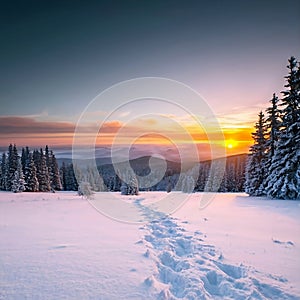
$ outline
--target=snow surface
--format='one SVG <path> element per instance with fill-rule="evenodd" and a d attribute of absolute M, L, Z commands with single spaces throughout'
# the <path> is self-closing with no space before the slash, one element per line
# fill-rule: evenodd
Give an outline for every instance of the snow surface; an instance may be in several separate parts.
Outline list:
<path fill-rule="evenodd" d="M 46 193 L 27 193 L 15 194 L 7 192 L 0 192 L 0 299 L 257 299 L 300 299 L 300 203 L 296 201 L 270 200 L 263 198 L 252 198 L 242 194 L 217 194 L 213 202 L 203 210 L 199 209 L 199 193 L 192 194 L 184 205 L 170 217 L 153 211 L 149 205 L 162 197 L 165 193 L 155 192 L 142 193 L 138 196 L 126 197 L 116 194 L 117 199 L 121 201 L 130 201 L 145 214 L 151 215 L 152 221 L 142 224 L 131 224 L 115 221 L 99 213 L 89 203 L 74 192 Z M 106 193 L 96 195 L 105 198 Z"/>

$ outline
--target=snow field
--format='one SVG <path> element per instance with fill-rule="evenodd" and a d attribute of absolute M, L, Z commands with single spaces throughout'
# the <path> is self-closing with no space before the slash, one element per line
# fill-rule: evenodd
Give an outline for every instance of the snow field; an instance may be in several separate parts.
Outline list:
<path fill-rule="evenodd" d="M 171 216 L 151 211 L 149 204 L 163 196 L 160 192 L 142 193 L 138 196 L 129 197 L 126 201 L 131 201 L 145 214 L 151 215 L 152 221 L 142 224 L 128 224 L 114 221 L 98 213 L 88 202 L 77 196 L 74 192 L 44 193 L 28 193 L 16 194 L 4 192 L 0 194 L 0 299 L 300 299 L 299 285 L 300 255 L 299 248 L 300 240 L 299 201 L 278 201 L 248 197 L 243 194 L 217 194 L 215 200 L 204 210 L 198 210 L 198 194 L 193 194 L 183 206 Z M 121 202 L 123 196 L 118 196 Z"/>

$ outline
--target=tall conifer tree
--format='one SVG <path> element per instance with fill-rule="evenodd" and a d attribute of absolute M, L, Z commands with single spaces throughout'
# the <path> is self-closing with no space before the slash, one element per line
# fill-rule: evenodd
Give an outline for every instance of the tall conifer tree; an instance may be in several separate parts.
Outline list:
<path fill-rule="evenodd" d="M 288 67 L 290 73 L 286 77 L 287 83 L 284 87 L 288 88 L 283 92 L 282 107 L 282 120 L 277 144 L 276 145 L 270 169 L 269 175 L 267 179 L 267 185 L 266 190 L 268 195 L 275 198 L 286 199 L 300 199 L 300 180 L 299 176 L 300 172 L 300 95 L 300 88 L 299 67 L 295 58 L 291 56 Z"/>
<path fill-rule="evenodd" d="M 254 145 L 249 148 L 251 153 L 248 160 L 246 167 L 246 179 L 245 190 L 249 195 L 254 196 L 259 196 L 264 195 L 264 187 L 265 173 L 264 175 L 265 170 L 264 166 L 266 159 L 266 125 L 264 115 L 261 111 L 259 114 L 259 119 L 255 126 L 256 131 L 252 135 L 254 141 Z"/>
<path fill-rule="evenodd" d="M 29 192 L 35 192 L 39 191 L 39 183 L 37 177 L 37 172 L 36 167 L 34 162 L 32 153 L 29 153 L 28 156 L 25 167 L 25 176 L 26 188 L 25 190 Z"/>

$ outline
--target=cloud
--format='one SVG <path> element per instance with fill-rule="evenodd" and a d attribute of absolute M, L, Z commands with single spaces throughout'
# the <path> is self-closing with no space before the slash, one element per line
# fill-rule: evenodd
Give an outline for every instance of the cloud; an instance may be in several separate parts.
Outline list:
<path fill-rule="evenodd" d="M 69 133 L 74 132 L 75 127 L 74 124 L 67 122 L 58 122 L 42 121 L 38 121 L 33 118 L 18 116 L 0 116 L 0 126 L 1 134 L 39 134 L 46 133 L 44 134 L 55 133 Z"/>
<path fill-rule="evenodd" d="M 243 106 L 235 107 L 230 110 L 230 112 L 225 112 L 221 114 L 218 114 L 217 117 L 223 129 L 236 128 L 253 128 L 254 124 L 257 120 L 258 118 L 258 114 L 261 110 L 264 111 L 268 104 L 264 104 L 258 103 L 250 107 Z"/>
<path fill-rule="evenodd" d="M 110 122 L 105 122 L 101 127 L 99 131 L 99 133 L 108 134 L 113 134 L 117 133 L 119 129 L 123 126 L 122 122 L 118 121 L 108 121 Z"/>

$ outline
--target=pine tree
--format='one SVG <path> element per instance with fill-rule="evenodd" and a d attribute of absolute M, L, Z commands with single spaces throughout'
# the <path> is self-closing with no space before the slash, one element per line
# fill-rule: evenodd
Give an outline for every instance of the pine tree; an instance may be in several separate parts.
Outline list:
<path fill-rule="evenodd" d="M 207 164 L 205 168 L 206 175 L 204 191 L 207 192 L 218 192 L 221 183 L 223 179 L 223 169 L 224 163 L 223 159 L 212 160 L 209 164 Z"/>
<path fill-rule="evenodd" d="M 235 172 L 236 180 L 237 184 L 236 189 L 237 192 L 242 192 L 244 191 L 245 179 L 245 166 L 246 160 L 244 156 L 239 156 L 235 159 L 237 160 L 236 164 L 236 168 Z"/>
<path fill-rule="evenodd" d="M 25 170 L 26 162 L 28 158 L 29 153 L 29 149 L 27 146 L 26 148 L 22 148 L 21 162 L 22 166 L 23 173 L 25 173 Z"/>
<path fill-rule="evenodd" d="M 266 109 L 267 116 L 266 120 L 268 132 L 267 136 L 266 145 L 266 160 L 264 166 L 265 170 L 264 171 L 266 179 L 268 175 L 271 167 L 272 161 L 275 151 L 276 144 L 278 140 L 280 125 L 281 124 L 280 117 L 280 111 L 278 107 L 278 103 L 279 99 L 274 92 L 273 97 L 270 101 L 271 102 L 271 106 L 270 107 Z M 267 180 L 265 180 L 264 185 L 265 190 L 267 186 Z"/>
<path fill-rule="evenodd" d="M 34 162 L 32 153 L 29 153 L 28 156 L 25 167 L 25 176 L 26 188 L 25 190 L 29 192 L 35 192 L 39 191 L 39 183 L 37 178 L 37 174 L 36 167 Z"/>
<path fill-rule="evenodd" d="M 75 191 L 79 190 L 78 189 L 78 184 L 77 180 L 75 176 L 73 165 L 71 162 L 66 168 L 65 178 L 66 190 Z"/>
<path fill-rule="evenodd" d="M 38 173 L 39 168 L 41 164 L 41 155 L 39 151 L 35 149 L 33 152 L 33 159 Z"/>
<path fill-rule="evenodd" d="M 168 182 L 166 189 L 166 192 L 169 193 L 172 191 L 172 185 L 171 180 L 169 175 Z"/>
<path fill-rule="evenodd" d="M 199 191 L 204 191 L 207 181 L 207 180 L 209 176 L 210 164 L 207 162 L 201 162 L 199 168 L 199 174 L 197 182 L 196 190 Z"/>
<path fill-rule="evenodd" d="M 2 167 L 0 167 L 0 190 L 2 190 L 2 173 L 3 175 L 2 171 Z M 2 165 L 2 161 L 1 159 L 1 163 Z M 2 159 L 3 159 L 3 158 L 2 157 Z"/>
<path fill-rule="evenodd" d="M 48 162 L 49 168 L 48 166 L 49 171 L 50 183 L 51 189 L 54 191 L 58 191 L 62 190 L 62 186 L 60 176 L 60 174 L 56 158 L 52 150 L 51 149 L 50 154 L 48 152 Z M 46 162 L 47 160 L 47 154 L 46 156 Z"/>
<path fill-rule="evenodd" d="M 12 187 L 12 183 L 14 179 L 15 175 L 15 171 L 17 171 L 18 165 L 18 154 L 17 150 L 16 145 L 12 146 L 12 144 L 10 144 L 8 150 L 7 166 L 6 171 L 6 190 L 11 191 Z"/>
<path fill-rule="evenodd" d="M 188 193 L 192 193 L 194 189 L 194 181 L 193 177 L 189 174 L 185 174 L 183 177 L 181 190 L 183 191 L 181 192 Z"/>
<path fill-rule="evenodd" d="M 249 195 L 254 196 L 260 196 L 264 194 L 264 184 L 265 176 L 264 172 L 265 170 L 264 165 L 266 158 L 266 126 L 263 112 L 259 112 L 259 119 L 255 126 L 256 130 L 252 135 L 252 137 L 254 140 L 254 144 L 250 148 L 251 153 L 247 162 L 246 169 L 246 179 L 245 190 Z"/>
<path fill-rule="evenodd" d="M 37 176 L 39 184 L 39 191 L 43 192 L 47 192 L 50 191 L 50 181 L 48 169 L 46 162 L 46 158 L 42 150 L 43 149 L 40 149 L 39 160 L 39 164 L 37 167 Z"/>
<path fill-rule="evenodd" d="M 128 184 L 127 184 L 124 182 L 123 181 L 120 188 L 121 194 L 122 195 L 129 195 L 129 193 Z"/>
<path fill-rule="evenodd" d="M 134 173 L 130 179 L 129 186 L 129 194 L 132 195 L 138 195 L 139 193 L 139 186 L 137 178 Z"/>
<path fill-rule="evenodd" d="M 226 168 L 226 180 L 227 178 L 226 186 L 226 190 L 230 192 L 237 192 L 237 184 L 236 171 L 236 167 L 234 163 L 234 162 L 231 161 L 227 163 Z"/>
<path fill-rule="evenodd" d="M 1 166 L 1 170 L 0 185 L 0 189 L 2 190 L 6 190 L 6 175 L 7 163 L 7 159 L 5 151 L 2 155 Z"/>
<path fill-rule="evenodd" d="M 103 180 L 102 176 L 100 176 L 99 171 L 95 169 L 88 165 L 84 173 L 85 177 L 83 181 L 89 182 L 90 184 L 91 189 L 98 192 L 107 190 L 107 188 L 104 183 Z M 113 182 L 111 177 L 111 180 L 108 181 L 108 190 L 109 188 L 109 184 L 113 185 Z M 110 175 L 108 178 L 110 179 Z M 112 185 L 111 188 L 112 190 Z"/>
<path fill-rule="evenodd" d="M 89 182 L 82 182 L 79 184 L 78 191 L 78 195 L 83 196 L 87 198 L 91 198 L 92 194 L 93 196 L 93 192 L 92 190 Z"/>
<path fill-rule="evenodd" d="M 51 165 L 50 160 L 49 148 L 47 144 L 45 147 L 45 152 L 46 164 L 49 170 L 48 170 L 50 173 L 50 163 Z"/>
<path fill-rule="evenodd" d="M 115 173 L 113 176 L 112 182 L 112 186 L 110 190 L 111 191 L 120 191 L 121 183 L 121 181 L 118 175 Z"/>
<path fill-rule="evenodd" d="M 282 92 L 283 96 L 282 103 L 282 120 L 277 143 L 275 148 L 274 155 L 270 168 L 270 172 L 267 178 L 267 185 L 266 189 L 268 196 L 281 199 L 300 199 L 300 134 L 300 84 L 299 67 L 295 58 L 291 56 L 288 67 L 290 73 L 286 76 L 287 84 L 284 86 L 288 89 Z"/>
<path fill-rule="evenodd" d="M 270 107 L 266 109 L 267 116 L 266 120 L 267 124 L 268 132 L 267 144 L 268 152 L 270 155 L 270 157 L 273 157 L 275 152 L 275 145 L 278 139 L 279 130 L 280 126 L 280 110 L 278 109 L 278 105 L 277 105 L 279 100 L 275 93 L 274 92 L 273 97 L 270 101 L 271 102 L 271 106 Z"/>
<path fill-rule="evenodd" d="M 12 187 L 11 188 L 12 192 L 16 193 L 23 192 L 25 189 L 25 182 L 23 173 L 22 166 L 20 159 L 18 161 L 18 166 L 16 172 L 15 170 L 14 178 L 12 183 Z"/>
<path fill-rule="evenodd" d="M 65 162 L 62 162 L 62 165 L 60 169 L 60 176 L 63 190 L 65 191 L 67 190 L 66 175 L 66 167 Z"/>
<path fill-rule="evenodd" d="M 121 188 L 121 194 L 124 195 L 138 195 L 139 193 L 139 186 L 137 178 L 133 170 L 128 170 L 125 177 L 126 180 L 122 182 Z"/>

